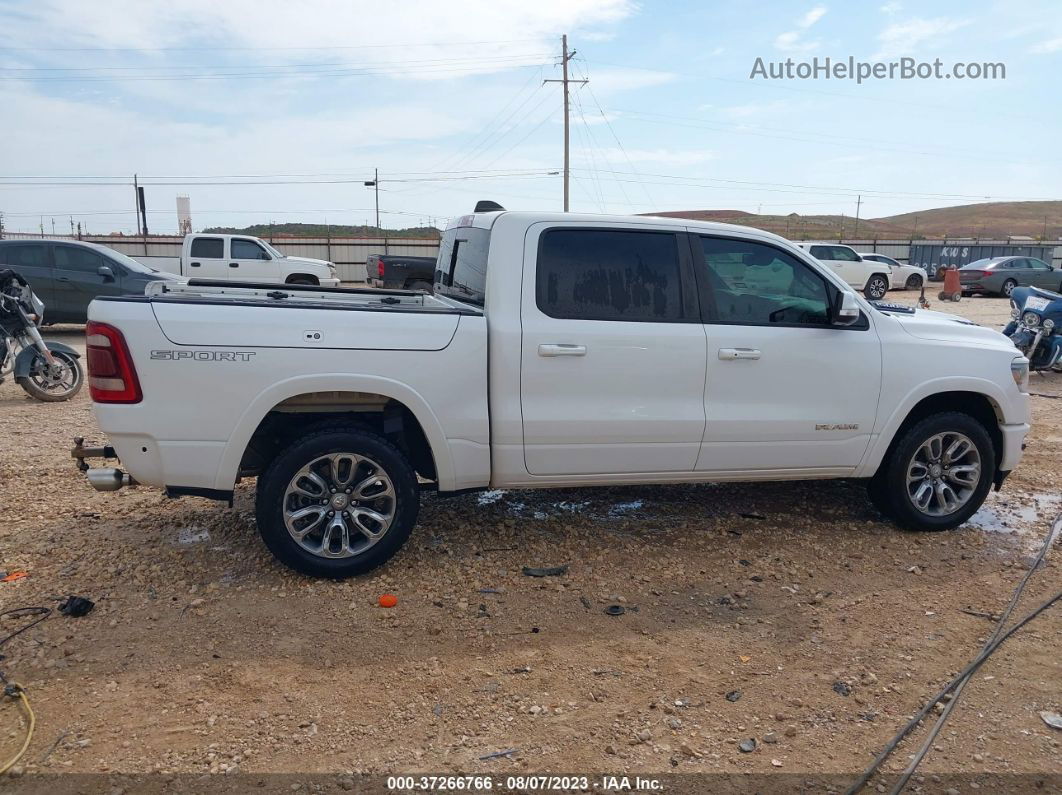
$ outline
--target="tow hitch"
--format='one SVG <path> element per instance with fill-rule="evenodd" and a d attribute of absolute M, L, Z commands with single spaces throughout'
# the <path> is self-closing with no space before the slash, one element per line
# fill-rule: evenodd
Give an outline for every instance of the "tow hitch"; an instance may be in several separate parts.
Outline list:
<path fill-rule="evenodd" d="M 76 461 L 77 466 L 80 471 L 84 472 L 91 486 L 98 491 L 116 491 L 126 486 L 134 487 L 138 484 L 130 475 L 116 468 L 111 467 L 99 468 L 91 468 L 87 460 L 89 458 L 118 459 L 115 449 L 109 445 L 93 447 L 84 447 L 84 437 L 75 437 L 71 455 Z"/>

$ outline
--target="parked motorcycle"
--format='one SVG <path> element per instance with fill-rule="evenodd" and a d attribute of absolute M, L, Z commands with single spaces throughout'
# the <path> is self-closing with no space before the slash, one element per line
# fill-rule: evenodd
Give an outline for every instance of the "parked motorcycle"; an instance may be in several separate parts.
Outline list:
<path fill-rule="evenodd" d="M 27 281 L 17 272 L 7 269 L 0 271 L 0 384 L 6 375 L 13 374 L 16 381 L 31 397 L 48 402 L 65 401 L 74 396 L 83 386 L 84 376 L 77 351 L 61 343 L 44 341 L 39 331 L 44 311 L 44 304 L 31 290 Z"/>
<path fill-rule="evenodd" d="M 1010 294 L 1012 320 L 1002 331 L 1030 361 L 1030 369 L 1040 371 L 1051 370 L 1062 373 L 1062 295 L 1036 287 L 1015 287 Z"/>

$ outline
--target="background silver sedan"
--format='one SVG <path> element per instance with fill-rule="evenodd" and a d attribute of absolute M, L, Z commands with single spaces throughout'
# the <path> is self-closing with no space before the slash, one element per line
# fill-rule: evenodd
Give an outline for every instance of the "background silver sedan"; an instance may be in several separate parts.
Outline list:
<path fill-rule="evenodd" d="M 968 264 L 959 269 L 961 287 L 964 295 L 981 294 L 992 294 L 1009 296 L 1015 286 L 1032 286 L 1057 292 L 1062 291 L 1062 270 L 1056 269 L 1047 263 L 1035 258 L 1014 256 L 978 260 Z"/>

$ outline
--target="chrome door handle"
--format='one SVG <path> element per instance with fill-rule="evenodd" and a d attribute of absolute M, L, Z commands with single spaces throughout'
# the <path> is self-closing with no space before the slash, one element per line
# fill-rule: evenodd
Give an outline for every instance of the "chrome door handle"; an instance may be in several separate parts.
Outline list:
<path fill-rule="evenodd" d="M 566 344 L 540 344 L 538 347 L 538 355 L 544 357 L 571 356 L 585 356 L 587 352 L 586 345 Z"/>
<path fill-rule="evenodd" d="M 749 348 L 721 348 L 718 352 L 718 359 L 726 361 L 743 359 L 748 360 L 758 360 L 761 356 L 761 351 Z"/>

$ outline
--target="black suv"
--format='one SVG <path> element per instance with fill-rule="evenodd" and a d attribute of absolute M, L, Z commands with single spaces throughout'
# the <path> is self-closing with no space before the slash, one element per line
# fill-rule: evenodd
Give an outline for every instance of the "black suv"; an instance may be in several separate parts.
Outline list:
<path fill-rule="evenodd" d="M 154 270 L 114 250 L 92 243 L 63 240 L 33 239 L 0 240 L 0 268 L 12 268 L 26 279 L 34 292 L 45 304 L 45 323 L 86 323 L 88 305 L 96 296 L 142 295 L 148 282 L 159 280 L 175 280 L 176 276 Z"/>

